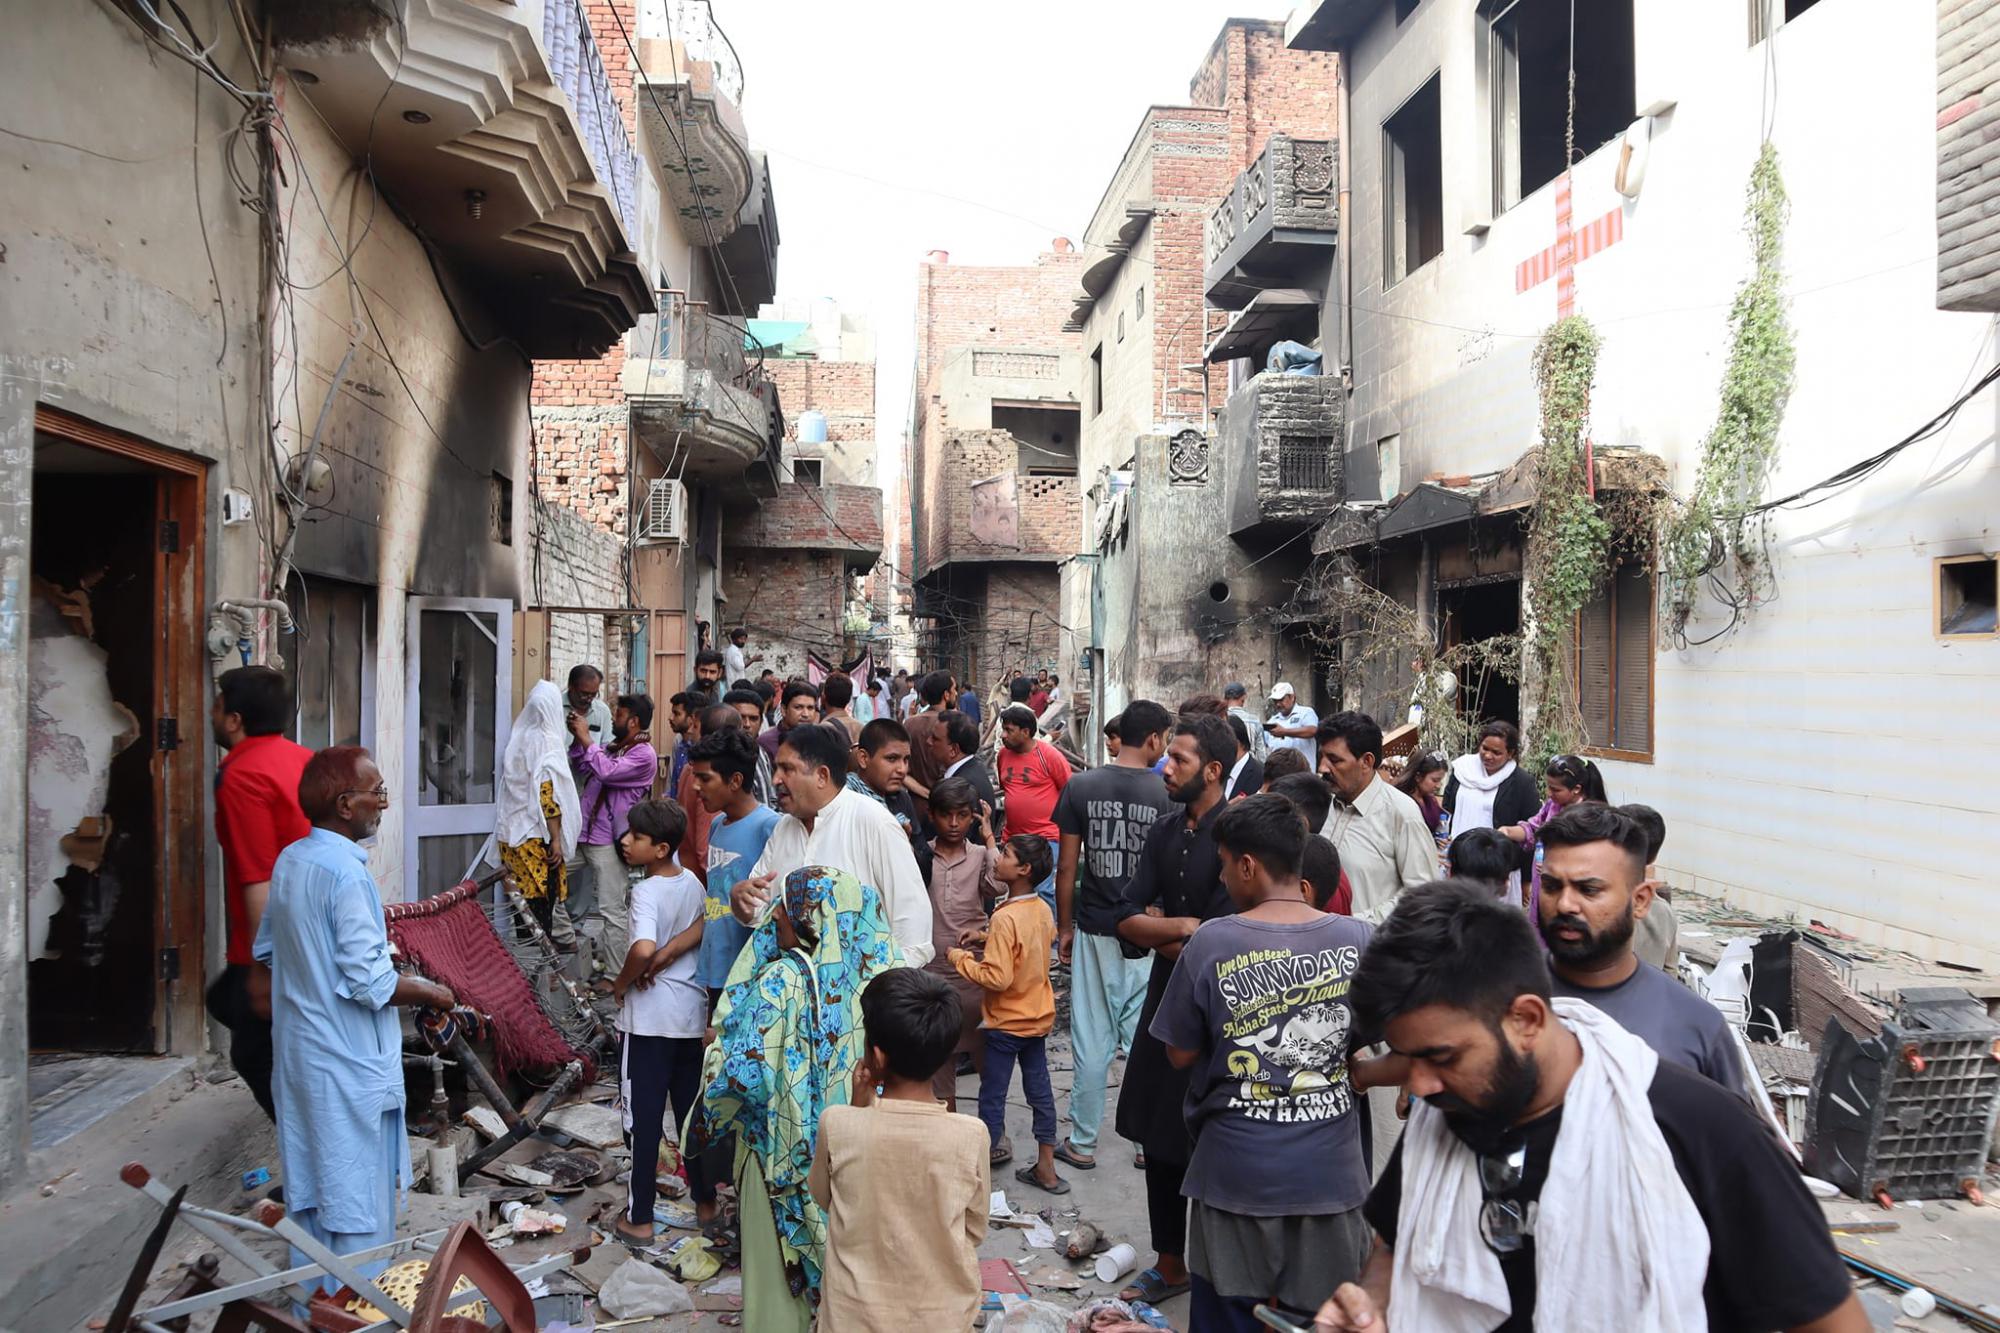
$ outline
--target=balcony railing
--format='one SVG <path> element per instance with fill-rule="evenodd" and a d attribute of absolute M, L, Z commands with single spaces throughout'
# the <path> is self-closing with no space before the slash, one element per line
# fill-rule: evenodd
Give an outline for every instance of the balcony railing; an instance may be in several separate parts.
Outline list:
<path fill-rule="evenodd" d="M 568 96 L 581 132 L 582 141 L 599 179 L 612 196 L 627 238 L 637 239 L 637 157 L 613 93 L 604 61 L 592 36 L 580 0 L 547 0 L 543 14 L 544 47 L 553 81 Z"/>
<path fill-rule="evenodd" d="M 719 381 L 752 391 L 767 380 L 764 368 L 764 351 L 743 323 L 711 313 L 707 302 L 691 300 L 685 291 L 662 288 L 656 292 L 661 313 L 641 318 L 635 331 L 634 359 L 681 360 L 710 373 Z"/>

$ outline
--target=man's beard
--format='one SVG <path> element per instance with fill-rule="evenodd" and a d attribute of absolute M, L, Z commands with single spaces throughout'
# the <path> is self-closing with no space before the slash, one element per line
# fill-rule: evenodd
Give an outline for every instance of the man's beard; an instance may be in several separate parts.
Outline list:
<path fill-rule="evenodd" d="M 1476 1151 L 1491 1151 L 1507 1138 L 1514 1124 L 1532 1102 L 1539 1087 L 1539 1069 L 1534 1053 L 1519 1054 L 1496 1028 L 1499 1051 L 1495 1067 L 1477 1105 L 1444 1091 L 1423 1099 L 1445 1115 L 1447 1125 L 1458 1138 Z"/>
<path fill-rule="evenodd" d="M 232 748 L 232 741 L 228 734 L 219 726 L 212 724 L 212 734 L 218 748 L 225 751 Z"/>
<path fill-rule="evenodd" d="M 1182 786 L 1173 790 L 1170 794 L 1174 801 L 1184 804 L 1193 804 L 1207 790 L 1206 772 L 1198 770 L 1194 778 Z"/>
<path fill-rule="evenodd" d="M 1622 918 L 1610 924 L 1601 932 L 1594 932 L 1581 916 L 1559 915 L 1543 927 L 1544 940 L 1556 962 L 1572 966 L 1587 966 L 1601 962 L 1622 952 L 1633 938 L 1637 926 L 1632 906 L 1629 901 Z M 1582 933 L 1581 939 L 1565 940 L 1555 934 L 1558 928 L 1574 929 Z"/>

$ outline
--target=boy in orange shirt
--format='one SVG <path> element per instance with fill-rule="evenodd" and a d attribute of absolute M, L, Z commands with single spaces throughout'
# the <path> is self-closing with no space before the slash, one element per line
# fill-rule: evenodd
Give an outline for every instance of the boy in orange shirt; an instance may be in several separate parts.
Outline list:
<path fill-rule="evenodd" d="M 1006 893 L 986 930 L 968 929 L 961 936 L 962 947 L 949 950 L 948 959 L 957 972 L 985 990 L 983 1009 L 986 1046 L 978 1108 L 992 1138 L 991 1165 L 999 1166 L 1013 1158 L 1005 1123 L 1006 1101 L 1018 1060 L 1024 1093 L 1033 1111 L 1033 1128 L 1039 1151 L 1036 1163 L 1017 1170 L 1015 1179 L 1054 1194 L 1067 1194 L 1070 1186 L 1056 1174 L 1054 1154 L 1058 1120 L 1046 1056 L 1046 1038 L 1053 1026 L 1055 1007 L 1048 967 L 1056 922 L 1035 887 L 1052 873 L 1052 858 L 1045 839 L 1024 834 L 1007 838 L 992 872 Z M 984 945 L 978 957 L 969 948 Z"/>

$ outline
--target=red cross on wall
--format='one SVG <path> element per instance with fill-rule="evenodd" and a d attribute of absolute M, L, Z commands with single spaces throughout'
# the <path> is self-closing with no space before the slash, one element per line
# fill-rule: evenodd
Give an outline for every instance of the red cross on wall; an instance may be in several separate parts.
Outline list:
<path fill-rule="evenodd" d="M 1556 243 L 1516 265 L 1516 294 L 1522 294 L 1552 277 L 1557 281 L 1557 319 L 1563 319 L 1575 314 L 1575 265 L 1622 240 L 1622 208 L 1616 208 L 1585 226 L 1580 232 L 1573 229 L 1571 173 L 1565 172 L 1555 180 Z"/>

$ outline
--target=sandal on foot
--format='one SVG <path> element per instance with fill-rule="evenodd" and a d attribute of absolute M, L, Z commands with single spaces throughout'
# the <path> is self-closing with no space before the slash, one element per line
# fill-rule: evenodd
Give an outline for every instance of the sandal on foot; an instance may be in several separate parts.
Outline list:
<path fill-rule="evenodd" d="M 1094 1170 L 1096 1166 L 1095 1158 L 1083 1156 L 1076 1151 L 1068 1141 L 1064 1140 L 1054 1148 L 1053 1154 L 1056 1159 L 1078 1170 Z"/>
<path fill-rule="evenodd" d="M 1003 1144 L 992 1149 L 990 1153 L 989 1162 L 990 1167 L 999 1167 L 1011 1162 L 1013 1158 L 1013 1153 L 1010 1144 Z"/>
<path fill-rule="evenodd" d="M 1156 1306 L 1163 1301 L 1190 1290 L 1190 1282 L 1169 1283 L 1157 1268 L 1147 1268 L 1133 1282 L 1119 1293 L 1118 1299 L 1128 1302 L 1141 1301 Z"/>
<path fill-rule="evenodd" d="M 656 1263 L 664 1260 L 667 1252 L 665 1247 L 658 1243 L 657 1236 L 644 1238 L 628 1234 L 620 1225 L 614 1223 L 611 1232 L 612 1236 L 635 1257 L 650 1263 Z"/>
<path fill-rule="evenodd" d="M 1137 1149 L 1133 1155 L 1133 1164 L 1135 1168 L 1143 1170 L 1146 1165 L 1146 1161 L 1145 1154 L 1143 1149 Z"/>
<path fill-rule="evenodd" d="M 1070 1185 L 1058 1176 L 1053 1185 L 1042 1182 L 1036 1177 L 1034 1166 L 1028 1165 L 1015 1171 L 1014 1176 L 1017 1181 L 1055 1195 L 1063 1195 L 1070 1192 Z"/>

